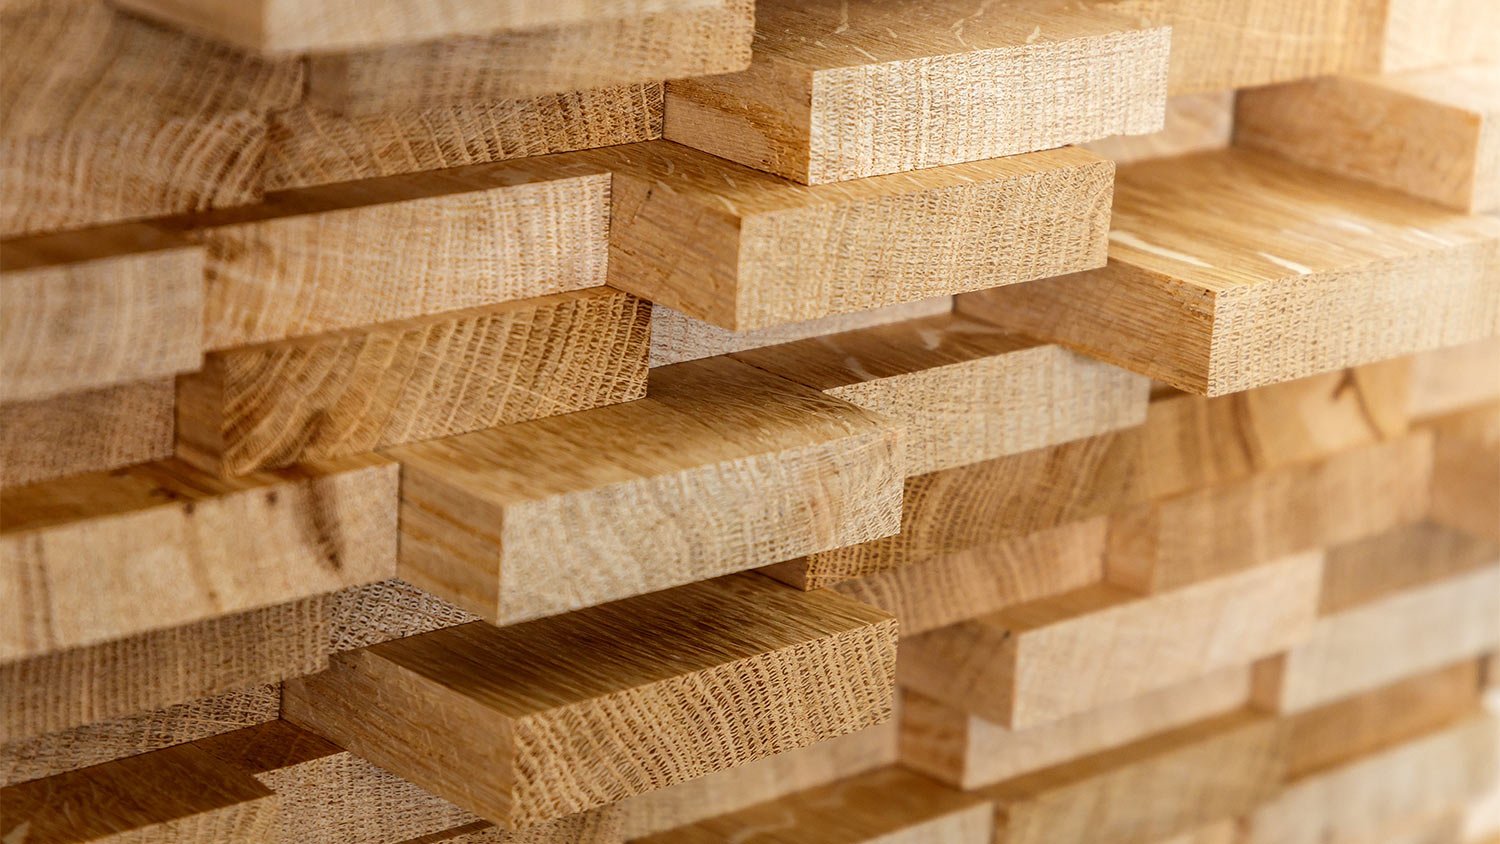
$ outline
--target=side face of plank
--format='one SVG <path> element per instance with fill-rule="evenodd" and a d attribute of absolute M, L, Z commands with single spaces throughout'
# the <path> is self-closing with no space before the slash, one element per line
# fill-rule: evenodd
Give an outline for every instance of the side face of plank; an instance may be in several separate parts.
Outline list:
<path fill-rule="evenodd" d="M 1422 353 L 1412 358 L 1409 413 L 1415 418 L 1438 416 L 1500 400 L 1500 382 L 1490 376 L 1500 368 L 1500 336 L 1454 347 Z"/>
<path fill-rule="evenodd" d="M 31 401 L 0 404 L 0 486 L 16 486 L 170 457 L 173 451 L 175 390 L 171 379 L 136 382 Z"/>
<path fill-rule="evenodd" d="M 1500 403 L 1494 403 L 1432 421 L 1436 438 L 1432 492 L 1432 518 L 1437 522 L 1500 543 Z"/>
<path fill-rule="evenodd" d="M 1481 0 L 1387 0 L 1382 65 L 1384 73 L 1425 68 L 1485 62 L 1500 52 L 1500 8 Z"/>
<path fill-rule="evenodd" d="M 1231 90 L 1173 96 L 1166 100 L 1164 125 L 1160 130 L 1146 134 L 1131 135 L 1121 134 L 1082 144 L 1083 148 L 1123 165 L 1134 162 L 1224 148 L 1231 143 L 1235 106 L 1235 94 Z"/>

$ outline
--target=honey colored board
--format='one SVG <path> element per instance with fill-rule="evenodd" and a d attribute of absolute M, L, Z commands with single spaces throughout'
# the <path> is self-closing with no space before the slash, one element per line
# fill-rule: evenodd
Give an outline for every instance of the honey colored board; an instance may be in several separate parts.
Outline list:
<path fill-rule="evenodd" d="M 909 691 L 904 697 L 901 713 L 901 764 L 958 788 L 975 789 L 1117 747 L 1243 707 L 1249 700 L 1251 673 L 1246 665 L 1211 672 L 1137 697 L 1026 729 L 1012 730 Z"/>
<path fill-rule="evenodd" d="M 1428 484 L 1433 472 L 1432 436 L 1420 431 L 1374 446 L 1342 452 L 1323 461 L 1264 472 L 1240 481 L 1211 487 L 1151 503 L 1116 514 L 1111 518 L 1106 559 L 1107 577 L 1114 583 L 1144 592 L 1160 592 L 1195 583 L 1301 551 L 1354 541 L 1423 519 L 1429 507 Z"/>
<path fill-rule="evenodd" d="M 174 459 L 13 488 L 0 492 L 0 575 L 10 608 L 0 629 L 0 659 L 13 660 L 102 642 L 327 593 L 342 588 L 395 575 L 398 467 L 388 460 L 368 455 L 224 480 Z"/>
<path fill-rule="evenodd" d="M 1408 590 L 1432 584 L 1453 576 L 1472 572 L 1500 561 L 1500 548 L 1495 543 L 1476 536 L 1429 522 L 1422 522 L 1403 526 L 1363 539 L 1327 549 L 1325 571 L 1320 600 L 1320 615 L 1331 615 L 1398 595 Z"/>
<path fill-rule="evenodd" d="M 470 104 L 406 109 L 347 116 L 313 106 L 300 106 L 271 114 L 264 166 L 265 189 L 276 190 L 449 168 L 583 149 L 652 140 L 661 137 L 664 104 L 661 83 L 647 83 Z"/>
<path fill-rule="evenodd" d="M 1386 9 L 1382 69 L 1387 72 L 1493 61 L 1500 52 L 1500 9 L 1486 0 L 1385 0 Z"/>
<path fill-rule="evenodd" d="M 193 745 L 183 745 L 0 789 L 0 835 L 6 840 L 37 844 L 76 842 L 141 842 L 206 841 L 251 844 L 266 841 L 277 814 L 277 796 L 248 776 L 218 763 Z"/>
<path fill-rule="evenodd" d="M 445 832 L 411 839 L 401 844 L 620 844 L 621 813 L 612 805 L 573 815 L 515 832 L 502 830 L 485 821 L 474 822 Z"/>
<path fill-rule="evenodd" d="M 505 31 L 576 25 L 652 13 L 721 5 L 720 0 L 569 0 L 546 2 L 539 0 L 505 0 L 499 3 L 474 0 L 415 6 L 398 0 L 328 3 L 313 7 L 281 4 L 271 0 L 117 0 L 124 7 L 167 23 L 253 52 L 276 53 L 323 52 Z"/>
<path fill-rule="evenodd" d="M 896 0 L 869 0 L 855 4 L 833 0 L 757 0 L 754 58 L 745 72 L 670 82 L 665 138 L 806 184 L 821 184 L 1049 149 L 1118 134 L 1142 134 L 1162 128 L 1170 30 L 1109 12 L 1107 6 L 1040 0 L 1018 0 L 998 9 L 978 0 L 939 0 L 913 5 Z"/>
<path fill-rule="evenodd" d="M 1438 522 L 1500 543 L 1500 403 L 1494 403 L 1432 421 L 1436 437 L 1432 491 L 1432 518 Z"/>
<path fill-rule="evenodd" d="M 5 743 L 174 706 L 212 696 L 265 685 L 326 668 L 329 636 L 326 598 L 311 598 L 85 647 L 0 664 L 0 687 L 7 691 L 0 699 L 0 741 Z"/>
<path fill-rule="evenodd" d="M 802 186 L 665 140 L 567 155 L 613 171 L 609 284 L 695 318 L 734 331 L 751 330 L 1041 278 L 1103 265 L 1114 165 L 1082 150 L 1068 148 L 828 185 Z"/>
<path fill-rule="evenodd" d="M 260 159 L 266 143 L 265 112 L 294 104 L 300 98 L 304 72 L 299 62 L 262 60 L 137 20 L 98 0 L 14 0 L 0 14 L 8 45 L 0 64 L 0 174 L 7 188 L 0 196 L 0 235 L 7 236 L 83 226 L 254 201 L 260 194 Z"/>
<path fill-rule="evenodd" d="M 1412 416 L 1420 418 L 1441 415 L 1500 400 L 1500 378 L 1494 375 L 1500 371 L 1500 336 L 1460 346 L 1423 353 L 1412 357 L 1409 409 Z"/>
<path fill-rule="evenodd" d="M 899 525 L 902 456 L 898 431 L 871 413 L 728 358 L 712 358 L 653 370 L 643 400 L 387 450 L 403 464 L 400 577 L 497 623 L 510 623 L 562 612 L 892 534 Z"/>
<path fill-rule="evenodd" d="M 1410 198 L 1251 151 L 1233 149 L 1136 164 L 1119 169 L 1110 235 L 1110 263 L 1103 269 L 961 297 L 957 308 L 1012 330 L 1057 342 L 1197 394 L 1219 395 L 1435 348 L 1462 344 L 1493 335 L 1500 326 L 1500 220 L 1456 214 Z"/>
<path fill-rule="evenodd" d="M 907 476 L 919 475 L 1080 439 L 1140 424 L 1145 418 L 1149 384 L 1143 377 L 1084 358 L 1064 349 L 1005 333 L 985 323 L 948 314 L 792 342 L 734 355 L 739 360 L 878 413 L 904 427 Z"/>
<path fill-rule="evenodd" d="M 1243 813 L 1274 794 L 1281 780 L 1284 731 L 1276 720 L 1244 709 L 1001 783 L 976 793 L 995 802 L 997 844 L 1119 844 L 1165 838 Z"/>
<path fill-rule="evenodd" d="M 951 789 L 920 775 L 892 767 L 805 791 L 641 839 L 639 844 L 717 844 L 728 841 L 764 844 L 921 844 L 934 841 L 946 844 L 988 844 L 992 841 L 993 810 L 986 800 Z"/>
<path fill-rule="evenodd" d="M 628 294 L 601 287 L 209 353 L 202 371 L 178 378 L 177 416 L 178 454 L 211 470 L 231 475 L 303 461 L 321 460 L 622 402 L 645 396 L 650 305 Z"/>
<path fill-rule="evenodd" d="M 308 103 L 346 114 L 357 114 L 436 105 L 468 105 L 581 90 L 743 70 L 749 64 L 754 22 L 754 0 L 714 0 L 697 8 L 636 15 L 526 31 L 467 37 L 312 56 L 308 64 Z"/>
<path fill-rule="evenodd" d="M 168 377 L 201 365 L 204 255 L 203 248 L 140 223 L 0 241 L 0 294 L 6 303 L 0 322 L 0 402 L 30 401 L 130 382 Z"/>
<path fill-rule="evenodd" d="M 1500 210 L 1500 66 L 1474 65 L 1380 76 L 1328 77 L 1245 92 L 1238 98 L 1235 128 L 1237 144 L 1271 152 L 1316 168 L 1384 186 L 1464 212 L 1477 213 Z"/>
<path fill-rule="evenodd" d="M 1231 140 L 1235 105 L 1235 94 L 1231 90 L 1173 96 L 1166 100 L 1164 126 L 1158 131 L 1142 135 L 1117 135 L 1083 144 L 1084 148 L 1121 165 L 1146 160 L 1228 147 Z"/>
<path fill-rule="evenodd" d="M 330 608 L 331 652 L 339 652 L 476 621 L 478 617 L 428 592 L 398 579 L 391 579 L 342 590 L 329 597 Z"/>
<path fill-rule="evenodd" d="M 1282 651 L 1306 639 L 1312 631 L 1324 558 L 1314 551 L 1147 598 L 1107 583 L 1033 601 L 902 641 L 900 677 L 903 687 L 1016 731 L 1118 703 Z"/>
<path fill-rule="evenodd" d="M 283 717 L 327 737 L 371 762 L 507 829 L 522 828 L 870 726 L 890 717 L 895 653 L 895 622 L 888 615 L 830 592 L 801 593 L 754 574 L 739 574 L 504 628 L 473 623 L 334 656 L 329 672 L 286 683 Z M 617 759 L 621 765 L 595 765 L 599 759 Z"/>
<path fill-rule="evenodd" d="M 1246 838 L 1247 844 L 1292 844 L 1355 841 L 1403 819 L 1443 811 L 1457 802 L 1478 795 L 1497 775 L 1497 725 L 1493 716 L 1477 715 L 1455 725 L 1392 748 L 1292 782 L 1281 794 L 1249 815 Z"/>
<path fill-rule="evenodd" d="M 175 391 L 172 379 L 157 379 L 61 395 L 50 398 L 0 404 L 0 486 L 14 486 L 169 457 L 173 451 Z"/>

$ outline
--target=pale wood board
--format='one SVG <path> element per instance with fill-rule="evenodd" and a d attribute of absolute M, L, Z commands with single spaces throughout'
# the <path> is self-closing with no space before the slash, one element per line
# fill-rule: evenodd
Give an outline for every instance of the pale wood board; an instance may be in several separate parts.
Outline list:
<path fill-rule="evenodd" d="M 1473 572 L 1500 560 L 1500 548 L 1494 542 L 1428 521 L 1395 528 L 1380 534 L 1327 549 L 1325 571 L 1320 598 L 1319 614 L 1331 615 L 1372 603 L 1461 574 Z"/>
<path fill-rule="evenodd" d="M 1500 401 L 1433 420 L 1429 424 L 1436 435 L 1432 484 L 1432 518 L 1438 522 L 1500 543 Z"/>
<path fill-rule="evenodd" d="M 437 630 L 479 620 L 477 616 L 402 580 L 395 578 L 339 591 L 329 598 L 330 647 L 334 653 Z"/>
<path fill-rule="evenodd" d="M 1500 400 L 1500 336 L 1459 346 L 1416 354 L 1411 360 L 1411 379 L 1409 411 L 1413 418 L 1437 416 Z"/>
<path fill-rule="evenodd" d="M 1386 72 L 1493 61 L 1500 52 L 1500 9 L 1486 0 L 1385 0 L 1384 40 L 1380 69 Z"/>
<path fill-rule="evenodd" d="M 43 399 L 0 404 L 0 486 L 18 486 L 85 472 L 111 469 L 130 464 L 165 458 L 173 454 L 175 391 L 172 379 L 157 379 L 70 393 Z"/>
<path fill-rule="evenodd" d="M 1236 94 L 1230 90 L 1170 96 L 1166 102 L 1164 125 L 1159 131 L 1141 135 L 1117 135 L 1082 144 L 1083 148 L 1123 165 L 1134 162 L 1228 147 L 1232 137 Z"/>

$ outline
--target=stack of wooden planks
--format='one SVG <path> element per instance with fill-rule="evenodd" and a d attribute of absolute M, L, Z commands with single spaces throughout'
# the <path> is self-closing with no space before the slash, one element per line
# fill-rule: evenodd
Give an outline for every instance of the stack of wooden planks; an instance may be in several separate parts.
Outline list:
<path fill-rule="evenodd" d="M 1500 830 L 1500 5 L 1491 0 L 224 0 L 8 0 L 0 8 L 0 832 L 5 844 L 204 842 L 452 844 L 1497 844 Z"/>

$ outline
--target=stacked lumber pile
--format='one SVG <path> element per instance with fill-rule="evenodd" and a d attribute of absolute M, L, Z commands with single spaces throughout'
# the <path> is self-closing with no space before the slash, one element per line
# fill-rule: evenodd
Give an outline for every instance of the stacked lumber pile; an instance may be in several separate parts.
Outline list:
<path fill-rule="evenodd" d="M 7 0 L 0 8 L 0 585 L 0 837 L 8 844 L 95 842 L 1047 844 L 1475 844 L 1500 842 L 1500 217 L 1500 5 L 1491 0 L 351 0 Z"/>

